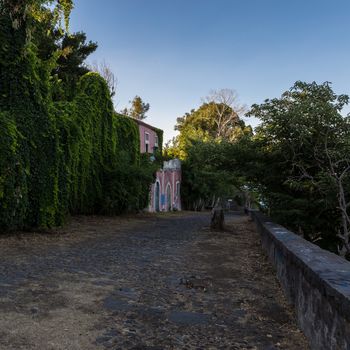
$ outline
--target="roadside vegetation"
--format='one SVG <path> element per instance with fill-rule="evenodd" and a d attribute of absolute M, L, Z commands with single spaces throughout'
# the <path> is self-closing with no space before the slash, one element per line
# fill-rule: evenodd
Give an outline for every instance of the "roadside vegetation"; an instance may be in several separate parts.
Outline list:
<path fill-rule="evenodd" d="M 348 95 L 335 95 L 329 82 L 324 84 L 297 82 L 292 88 L 286 91 L 278 98 L 267 100 L 259 105 L 253 105 L 245 115 L 260 118 L 260 125 L 253 131 L 241 121 L 245 111 L 235 104 L 234 94 L 224 91 L 216 92 L 215 96 L 226 95 L 226 99 L 213 99 L 179 119 L 176 127 L 180 133 L 166 148 L 166 155 L 171 156 L 178 156 L 183 159 L 184 180 L 182 190 L 184 203 L 187 208 L 199 210 L 207 206 L 211 207 L 221 198 L 235 198 L 238 204 L 257 207 L 270 215 L 272 219 L 324 248 L 348 257 L 350 253 L 350 222 L 349 218 L 350 198 L 350 119 L 342 115 L 342 110 L 348 103 Z M 224 121 L 219 127 L 218 120 Z"/>
<path fill-rule="evenodd" d="M 44 0 L 0 0 L 0 203 L 0 228 L 5 230 L 38 227 L 44 228 L 61 225 L 69 214 L 117 213 L 142 209 L 148 204 L 148 189 L 152 181 L 157 165 L 150 162 L 148 157 L 140 155 L 140 144 L 138 127 L 130 118 L 115 113 L 111 97 L 116 93 L 116 81 L 106 65 L 90 68 L 86 63 L 87 57 L 97 49 L 97 44 L 87 40 L 85 33 L 69 33 L 68 29 L 70 12 L 74 6 L 71 0 L 48 1 Z"/>
<path fill-rule="evenodd" d="M 117 92 L 117 79 L 106 63 L 89 65 L 85 61 L 97 48 L 97 43 L 88 40 L 84 32 L 69 33 L 69 16 L 73 6 L 72 0 L 0 0 L 0 228 L 5 230 L 62 225 L 69 214 L 115 214 L 143 209 L 148 203 L 149 187 L 158 164 L 150 162 L 149 156 L 140 154 L 139 132 L 136 125 L 128 116 L 143 120 L 151 107 L 138 96 L 133 99 L 129 108 L 124 109 L 124 116 L 115 112 L 112 99 Z M 348 96 L 334 94 L 330 83 L 307 83 L 298 81 L 278 98 L 270 99 L 249 109 L 238 101 L 236 93 L 230 89 L 213 91 L 203 101 L 202 105 L 177 120 L 176 129 L 180 133 L 163 149 L 166 160 L 176 157 L 183 161 L 182 199 L 185 209 L 198 210 L 214 206 L 224 198 L 232 198 L 241 206 L 261 208 L 275 220 L 322 247 L 346 256 L 350 257 L 350 178 L 350 128 L 349 117 L 344 117 L 342 112 L 349 100 Z M 243 116 L 254 116 L 260 120 L 260 125 L 254 130 L 243 121 Z M 163 135 L 159 129 L 160 154 Z"/>

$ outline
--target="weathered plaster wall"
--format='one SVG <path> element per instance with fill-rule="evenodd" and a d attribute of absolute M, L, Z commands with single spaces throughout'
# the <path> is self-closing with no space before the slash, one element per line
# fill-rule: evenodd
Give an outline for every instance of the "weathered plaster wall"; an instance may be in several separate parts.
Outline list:
<path fill-rule="evenodd" d="M 156 182 L 150 186 L 150 201 L 147 209 L 152 212 L 159 210 L 160 211 L 177 210 L 181 210 L 181 204 L 180 187 L 176 187 L 178 182 L 181 187 L 181 163 L 179 159 L 174 159 L 167 162 L 164 162 L 163 169 L 158 170 L 156 174 Z M 140 120 L 134 120 L 138 124 L 140 135 L 140 153 L 146 153 L 146 132 L 148 135 L 148 153 L 153 153 L 154 147 L 158 147 L 157 140 L 157 134 L 156 129 Z M 159 195 L 157 200 L 155 193 L 156 183 L 159 183 Z M 170 198 L 168 198 L 167 191 L 168 186 L 170 189 Z M 158 200 L 158 205 L 155 203 Z"/>
<path fill-rule="evenodd" d="M 162 170 L 157 171 L 156 178 L 160 185 L 159 207 L 160 211 L 167 211 L 170 205 L 171 209 L 181 210 L 181 201 L 180 192 L 177 192 L 176 184 L 179 183 L 181 187 L 181 168 L 172 169 L 164 167 Z M 155 196 L 155 184 L 153 184 L 151 190 L 151 197 L 149 211 L 156 211 Z M 171 196 L 170 203 L 168 203 L 167 192 L 167 188 L 169 184 L 171 190 L 170 194 Z"/>
<path fill-rule="evenodd" d="M 250 215 L 255 222 L 261 236 L 262 244 L 276 269 L 278 277 L 290 302 L 295 306 L 299 326 L 310 341 L 311 348 L 316 350 L 350 349 L 350 263 L 338 256 L 322 249 L 291 232 L 279 225 L 272 223 L 268 218 L 258 211 L 250 211 Z"/>
<path fill-rule="evenodd" d="M 153 151 L 155 146 L 157 134 L 156 133 L 153 129 L 142 124 L 139 124 L 140 140 L 140 151 L 141 153 L 145 153 L 146 151 L 146 147 L 145 136 L 147 132 L 149 135 L 149 140 L 148 153 L 153 153 Z"/>

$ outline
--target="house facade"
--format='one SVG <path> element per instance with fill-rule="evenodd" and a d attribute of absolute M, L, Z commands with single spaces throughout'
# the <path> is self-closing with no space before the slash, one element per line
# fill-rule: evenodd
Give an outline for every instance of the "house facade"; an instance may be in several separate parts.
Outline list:
<path fill-rule="evenodd" d="M 150 202 L 148 207 L 148 211 L 153 212 L 179 210 L 181 210 L 181 198 L 180 194 L 181 184 L 181 162 L 177 158 L 163 163 L 163 168 L 158 170 L 156 174 L 156 180 L 152 185 L 150 191 Z M 135 120 L 138 125 L 140 134 L 140 149 L 141 153 L 147 153 L 152 154 L 159 148 L 159 141 L 156 128 L 140 120 Z"/>

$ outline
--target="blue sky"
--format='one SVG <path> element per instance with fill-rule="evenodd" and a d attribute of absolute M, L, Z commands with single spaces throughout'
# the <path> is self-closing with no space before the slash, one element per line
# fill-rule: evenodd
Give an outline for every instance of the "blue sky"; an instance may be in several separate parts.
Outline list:
<path fill-rule="evenodd" d="M 117 110 L 123 109 L 136 94 L 152 105 L 146 121 L 165 130 L 165 140 L 175 135 L 173 128 L 177 118 L 201 104 L 201 98 L 206 96 L 211 89 L 229 88 L 237 90 L 241 102 L 249 106 L 254 103 L 261 103 L 264 99 L 277 97 L 297 80 L 322 82 L 330 80 L 336 93 L 350 94 L 350 0 L 154 0 L 75 0 L 75 8 L 71 17 L 71 31 L 85 31 L 90 40 L 97 41 L 99 45 L 97 52 L 90 57 L 90 61 L 106 61 L 111 67 L 119 81 L 115 102 Z"/>

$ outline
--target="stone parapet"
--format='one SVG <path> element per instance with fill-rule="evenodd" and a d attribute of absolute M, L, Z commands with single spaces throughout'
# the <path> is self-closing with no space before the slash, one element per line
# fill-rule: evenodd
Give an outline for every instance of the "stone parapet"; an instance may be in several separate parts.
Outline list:
<path fill-rule="evenodd" d="M 178 159 L 171 159 L 173 160 L 165 161 L 164 161 L 163 165 L 163 169 L 166 170 L 181 170 L 181 161 Z"/>
<path fill-rule="evenodd" d="M 299 325 L 310 342 L 311 348 L 317 350 L 350 350 L 350 263 L 344 259 L 330 252 L 326 251 L 279 225 L 272 223 L 270 219 L 258 211 L 250 210 L 249 214 L 256 224 L 261 237 L 263 247 L 266 251 L 270 260 L 276 269 L 278 277 L 290 303 L 294 305 Z"/>

